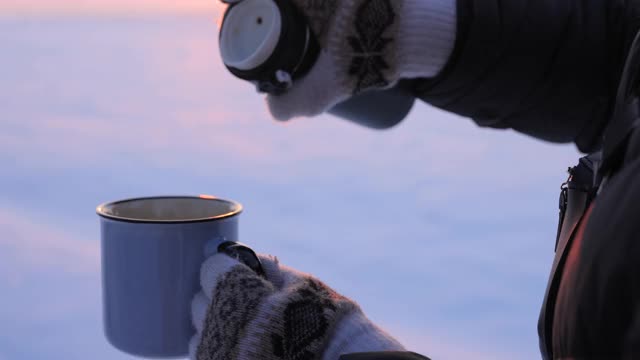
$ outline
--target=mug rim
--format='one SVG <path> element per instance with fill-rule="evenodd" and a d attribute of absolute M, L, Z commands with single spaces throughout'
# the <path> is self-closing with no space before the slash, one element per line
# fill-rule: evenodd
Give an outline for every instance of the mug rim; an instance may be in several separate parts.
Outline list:
<path fill-rule="evenodd" d="M 101 204 L 96 207 L 96 214 L 102 218 L 122 222 L 156 224 L 179 224 L 203 222 L 230 218 L 239 215 L 244 209 L 242 205 L 238 202 L 208 195 L 189 196 L 177 195 L 170 195 L 166 196 L 155 196 L 131 198 L 107 202 Z M 149 200 L 159 200 L 162 199 L 193 199 L 223 202 L 231 205 L 236 209 L 223 214 L 201 218 L 173 220 L 163 220 L 141 219 L 113 215 L 105 212 L 106 207 L 123 203 L 136 201 Z"/>

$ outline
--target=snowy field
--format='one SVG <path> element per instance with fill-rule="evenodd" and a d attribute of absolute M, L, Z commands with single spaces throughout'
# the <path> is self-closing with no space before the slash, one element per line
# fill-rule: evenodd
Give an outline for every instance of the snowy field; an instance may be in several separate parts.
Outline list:
<path fill-rule="evenodd" d="M 367 314 L 413 350 L 438 359 L 538 359 L 536 322 L 553 253 L 557 216 L 557 194 L 567 168 L 578 159 L 573 146 L 548 145 L 508 131 L 479 130 L 472 122 L 419 104 L 401 126 L 379 133 L 330 117 L 297 120 L 283 125 L 270 119 L 262 99 L 247 85 L 228 76 L 218 57 L 216 21 L 206 17 L 153 18 L 32 17 L 0 20 L 0 359 L 125 359 L 130 358 L 110 348 L 102 336 L 98 220 L 93 209 L 101 202 L 130 197 L 170 194 L 210 194 L 241 201 L 247 208 L 241 219 L 241 239 L 261 252 L 277 254 L 284 263 L 312 273 L 362 305 Z"/>

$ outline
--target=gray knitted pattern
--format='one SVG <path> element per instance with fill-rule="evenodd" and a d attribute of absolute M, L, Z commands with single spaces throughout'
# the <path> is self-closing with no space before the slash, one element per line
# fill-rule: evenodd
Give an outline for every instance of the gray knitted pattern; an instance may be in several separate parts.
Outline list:
<path fill-rule="evenodd" d="M 335 25 L 335 34 L 331 37 L 330 48 L 335 57 L 339 68 L 344 70 L 349 76 L 344 77 L 345 87 L 355 94 L 370 88 L 385 88 L 394 80 L 397 75 L 396 43 L 395 38 L 397 34 L 399 23 L 397 17 L 401 10 L 403 1 L 395 0 L 354 0 L 345 2 L 340 9 L 342 13 Z"/>
<path fill-rule="evenodd" d="M 243 350 L 244 358 L 250 359 L 281 360 L 304 360 L 321 359 L 322 355 L 334 333 L 337 323 L 347 314 L 357 309 L 357 305 L 348 299 L 338 294 L 316 279 L 310 278 L 304 278 L 299 282 L 284 290 L 285 296 L 275 295 L 267 299 L 263 309 L 251 324 L 251 330 L 248 334 L 247 348 Z"/>
<path fill-rule="evenodd" d="M 389 57 L 388 48 L 389 43 L 394 39 L 387 35 L 387 31 L 394 23 L 396 16 L 390 0 L 369 0 L 364 2 L 358 7 L 353 24 L 355 33 L 347 38 L 353 51 L 353 56 L 349 70 L 349 75 L 356 77 L 357 81 L 354 90 L 355 94 L 362 90 L 373 87 L 386 87 L 390 82 L 384 77 L 384 71 L 390 68 L 387 58 Z"/>
<path fill-rule="evenodd" d="M 354 93 L 358 93 L 365 89 L 385 87 L 390 83 L 389 79 L 393 74 L 395 63 L 393 58 L 394 50 L 392 44 L 397 28 L 396 16 L 403 1 L 395 0 L 293 0 L 294 4 L 305 14 L 312 30 L 323 48 L 327 46 L 328 36 L 333 44 L 338 46 L 335 53 L 339 58 L 338 63 L 340 68 L 345 70 L 348 75 L 348 89 Z M 331 34 L 327 33 L 332 27 Z"/>
<path fill-rule="evenodd" d="M 223 275 L 215 288 L 205 321 L 200 344 L 197 351 L 197 360 L 228 360 L 236 358 L 238 342 L 243 335 L 244 326 L 255 316 L 258 306 L 263 299 L 274 291 L 273 286 L 265 280 L 257 276 L 249 269 L 244 266 L 239 265 Z"/>

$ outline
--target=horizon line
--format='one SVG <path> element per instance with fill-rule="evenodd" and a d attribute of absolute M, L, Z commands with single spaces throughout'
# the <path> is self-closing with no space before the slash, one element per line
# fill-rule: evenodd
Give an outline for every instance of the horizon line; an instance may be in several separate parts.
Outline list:
<path fill-rule="evenodd" d="M 100 6 L 54 6 L 34 8 L 18 7 L 8 7 L 4 8 L 0 6 L 0 18 L 7 17 L 59 17 L 106 16 L 110 17 L 115 16 L 165 16 L 170 15 L 181 16 L 190 15 L 217 16 L 221 15 L 223 9 L 219 5 L 212 5 L 190 6 L 186 7 L 172 6 L 160 7 L 149 5 L 131 5 L 124 7 L 118 7 L 106 5 Z"/>

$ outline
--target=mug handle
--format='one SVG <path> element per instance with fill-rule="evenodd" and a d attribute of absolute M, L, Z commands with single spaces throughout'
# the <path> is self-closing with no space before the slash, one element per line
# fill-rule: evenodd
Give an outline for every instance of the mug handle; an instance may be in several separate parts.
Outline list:
<path fill-rule="evenodd" d="M 234 242 L 230 241 L 226 241 L 219 245 L 217 249 L 219 253 L 223 253 L 239 261 L 247 266 L 261 277 L 266 278 L 265 272 L 259 259 L 255 252 L 249 247 L 241 243 Z"/>

